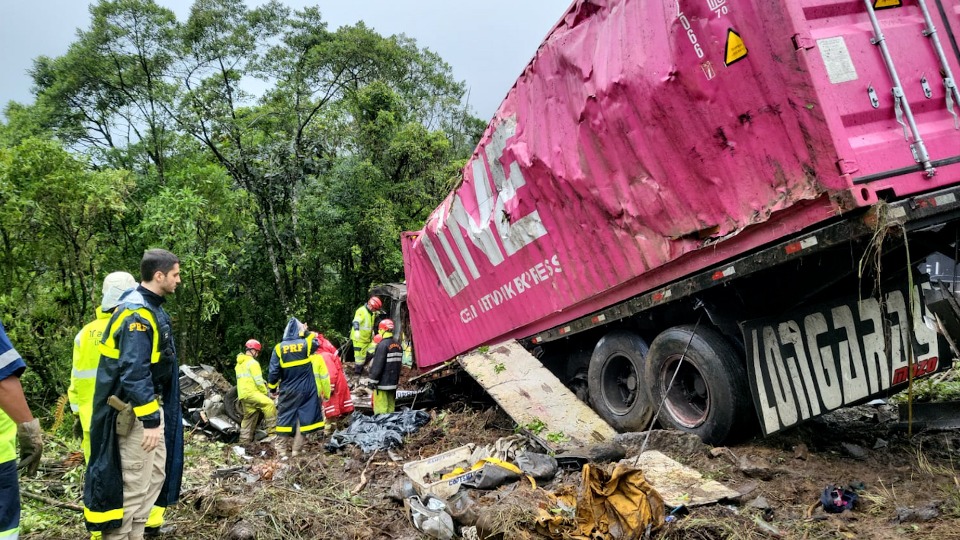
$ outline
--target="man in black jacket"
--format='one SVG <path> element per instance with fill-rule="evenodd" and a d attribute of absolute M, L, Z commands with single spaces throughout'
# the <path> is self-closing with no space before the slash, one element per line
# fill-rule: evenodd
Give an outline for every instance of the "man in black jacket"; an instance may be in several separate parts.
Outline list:
<path fill-rule="evenodd" d="M 145 251 L 141 264 L 142 284 L 124 294 L 103 335 L 100 346 L 101 355 L 94 394 L 91 428 L 91 453 L 84 486 L 84 514 L 89 531 L 103 531 L 103 540 L 141 540 L 152 505 L 165 507 L 178 500 L 183 466 L 183 435 L 179 404 L 178 365 L 170 318 L 162 306 L 165 296 L 173 293 L 180 282 L 179 259 L 173 254 L 161 248 Z"/>
<path fill-rule="evenodd" d="M 370 369 L 370 387 L 374 389 L 373 406 L 373 414 L 390 413 L 395 412 L 395 398 L 401 370 L 402 354 L 402 348 L 394 337 L 394 322 L 390 319 L 385 319 L 377 326 L 382 338 L 375 351 Z"/>

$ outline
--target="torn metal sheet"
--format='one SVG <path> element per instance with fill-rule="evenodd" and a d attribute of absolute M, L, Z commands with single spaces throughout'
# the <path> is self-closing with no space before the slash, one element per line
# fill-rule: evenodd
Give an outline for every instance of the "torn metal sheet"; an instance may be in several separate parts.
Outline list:
<path fill-rule="evenodd" d="M 491 347 L 483 352 L 475 351 L 463 357 L 460 361 L 465 370 L 483 387 L 518 425 L 527 426 L 541 422 L 545 425 L 539 433 L 540 437 L 549 440 L 559 448 L 576 447 L 612 440 L 617 433 L 587 405 L 575 396 L 568 388 L 517 342 L 513 341 Z"/>
<path fill-rule="evenodd" d="M 715 503 L 723 499 L 737 498 L 740 493 L 714 480 L 705 479 L 698 471 L 683 465 L 658 451 L 651 450 L 643 453 L 639 460 L 634 456 L 623 459 L 619 463 L 637 467 L 643 470 L 645 479 L 655 487 L 667 505 L 694 507 Z"/>
<path fill-rule="evenodd" d="M 887 64 L 871 43 L 875 36 L 866 12 L 842 0 L 741 2 L 718 0 L 576 0 L 547 36 L 501 104 L 464 169 L 456 189 L 434 210 L 422 229 L 402 236 L 412 326 L 416 330 L 418 367 L 428 368 L 480 345 L 527 337 L 664 285 L 706 265 L 722 262 L 713 256 L 723 250 L 728 259 L 892 194 L 900 197 L 955 184 L 960 176 L 960 130 L 954 129 L 955 97 L 948 97 L 944 85 L 934 84 L 926 97 L 920 84 L 904 84 L 902 100 L 879 90 L 873 103 L 865 90 L 890 78 Z M 931 37 L 915 28 L 923 16 L 917 3 L 907 2 L 900 8 L 876 12 L 889 38 L 885 41 L 903 74 L 960 73 L 957 55 L 948 54 L 942 64 L 931 51 Z M 937 170 L 922 174 L 915 159 L 918 143 L 907 139 L 897 123 L 903 102 L 925 103 L 914 119 Z M 957 39 L 960 24 L 948 24 L 945 13 L 929 10 L 946 43 Z"/>

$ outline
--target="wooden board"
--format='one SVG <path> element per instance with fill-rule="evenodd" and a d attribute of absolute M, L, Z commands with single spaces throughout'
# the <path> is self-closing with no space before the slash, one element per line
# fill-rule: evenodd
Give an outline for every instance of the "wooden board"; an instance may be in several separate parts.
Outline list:
<path fill-rule="evenodd" d="M 557 448 L 577 447 L 612 440 L 617 433 L 586 404 L 580 400 L 538 360 L 514 340 L 486 348 L 482 348 L 462 357 L 460 361 L 463 367 L 519 425 L 526 426 L 540 422 L 546 425 L 538 434 L 540 438 L 548 440 Z"/>

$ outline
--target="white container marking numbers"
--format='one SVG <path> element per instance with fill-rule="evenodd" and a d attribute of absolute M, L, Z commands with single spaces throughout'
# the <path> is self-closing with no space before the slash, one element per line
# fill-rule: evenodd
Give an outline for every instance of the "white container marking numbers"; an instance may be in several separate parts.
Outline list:
<path fill-rule="evenodd" d="M 726 15 L 729 11 L 729 9 L 726 4 L 726 0 L 707 0 L 707 4 L 709 9 L 714 12 L 719 19 L 722 15 Z"/>
<path fill-rule="evenodd" d="M 689 40 L 693 46 L 698 58 L 702 59 L 704 56 L 704 52 L 700 44 L 699 44 L 697 36 L 685 14 L 681 13 L 679 1 L 677 7 L 678 11 L 677 16 Z M 714 0 L 719 1 L 721 0 Z"/>

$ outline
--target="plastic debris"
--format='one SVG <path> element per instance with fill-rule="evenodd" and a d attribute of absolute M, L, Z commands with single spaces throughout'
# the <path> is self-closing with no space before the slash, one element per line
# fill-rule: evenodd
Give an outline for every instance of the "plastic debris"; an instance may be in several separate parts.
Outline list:
<path fill-rule="evenodd" d="M 449 540 L 454 537 L 455 531 L 452 518 L 446 511 L 446 505 L 443 500 L 430 496 L 426 497 L 425 504 L 417 495 L 406 500 L 410 508 L 412 522 L 418 530 L 431 537 L 441 540 Z"/>
<path fill-rule="evenodd" d="M 423 411 L 405 409 L 398 412 L 369 416 L 354 414 L 350 424 L 346 429 L 335 432 L 325 446 L 327 450 L 332 451 L 340 450 L 350 444 L 355 444 L 365 453 L 380 450 L 400 447 L 403 442 L 403 436 L 414 432 L 429 422 L 430 418 L 429 414 Z"/>

